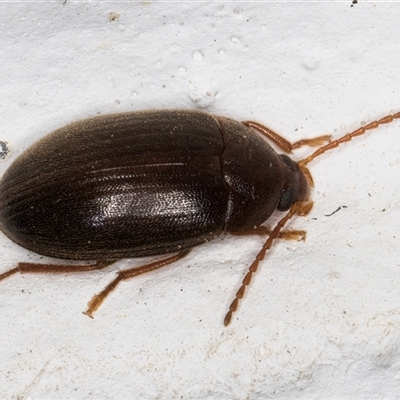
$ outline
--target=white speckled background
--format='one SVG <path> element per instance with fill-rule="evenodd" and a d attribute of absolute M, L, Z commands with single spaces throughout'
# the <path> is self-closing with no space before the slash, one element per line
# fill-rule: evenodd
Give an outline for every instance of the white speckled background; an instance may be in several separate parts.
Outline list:
<path fill-rule="evenodd" d="M 195 249 L 186 259 L 155 273 L 119 285 L 92 320 L 82 315 L 90 298 L 113 278 L 116 270 L 142 264 L 148 260 L 124 260 L 105 271 L 73 275 L 17 275 L 0 283 L 0 399 L 84 398 L 89 399 L 243 399 L 398 398 L 400 394 L 400 264 L 399 248 L 400 198 L 400 120 L 338 148 L 309 166 L 315 179 L 314 208 L 309 216 L 292 220 L 289 227 L 308 230 L 306 243 L 277 242 L 263 264 L 230 327 L 223 328 L 222 320 L 244 273 L 263 243 L 263 238 L 234 238 L 227 236 Z M 337 137 L 368 122 L 400 109 L 400 49 L 399 22 L 400 4 L 380 2 L 278 2 L 67 2 L 0 2 L 0 127 L 0 140 L 8 141 L 14 150 L 10 158 L 0 165 L 1 173 L 34 141 L 68 122 L 100 114 L 154 108 L 195 108 L 241 120 L 252 119 L 271 127 L 293 141 L 326 133 Z M 0 234 L 1 273 L 14 267 L 18 261 L 50 261 L 16 246 Z M 299 159 L 311 151 L 306 148 L 293 155 Z M 328 218 L 340 206 L 347 206 Z"/>

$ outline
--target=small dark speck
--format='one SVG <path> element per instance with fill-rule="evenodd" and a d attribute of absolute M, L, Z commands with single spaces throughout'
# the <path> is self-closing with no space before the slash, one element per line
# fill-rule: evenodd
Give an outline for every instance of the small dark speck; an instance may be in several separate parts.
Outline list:
<path fill-rule="evenodd" d="M 385 207 L 383 210 L 382 208 L 382 212 L 385 212 L 386 211 Z"/>
<path fill-rule="evenodd" d="M 358 0 L 352 0 L 352 1 L 351 7 L 355 7 L 353 6 L 358 3 Z"/>
<path fill-rule="evenodd" d="M 329 217 L 331 216 L 343 208 L 347 208 L 348 207 L 344 205 L 339 207 L 337 209 L 331 213 L 327 215 L 324 216 Z"/>
<path fill-rule="evenodd" d="M 371 195 L 372 194 L 368 193 L 368 196 L 371 197 Z"/>

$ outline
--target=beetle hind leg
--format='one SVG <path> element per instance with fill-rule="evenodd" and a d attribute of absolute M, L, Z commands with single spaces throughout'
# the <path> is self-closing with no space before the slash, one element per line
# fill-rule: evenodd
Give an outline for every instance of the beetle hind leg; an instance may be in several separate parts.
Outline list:
<path fill-rule="evenodd" d="M 119 272 L 116 278 L 107 285 L 100 293 L 95 295 L 88 303 L 88 309 L 82 313 L 92 318 L 93 318 L 93 314 L 101 305 L 107 296 L 113 291 L 120 281 L 126 280 L 145 273 L 161 268 L 178 260 L 186 256 L 190 252 L 190 248 L 182 251 L 175 255 L 150 263 L 140 267 L 133 268 Z"/>
<path fill-rule="evenodd" d="M 17 267 L 10 270 L 0 275 L 0 281 L 6 278 L 19 272 L 22 273 L 66 273 L 83 272 L 102 269 L 107 267 L 112 264 L 118 260 L 104 260 L 102 261 L 98 261 L 94 264 L 78 265 L 67 265 L 47 264 L 27 263 L 23 262 L 19 263 Z"/>

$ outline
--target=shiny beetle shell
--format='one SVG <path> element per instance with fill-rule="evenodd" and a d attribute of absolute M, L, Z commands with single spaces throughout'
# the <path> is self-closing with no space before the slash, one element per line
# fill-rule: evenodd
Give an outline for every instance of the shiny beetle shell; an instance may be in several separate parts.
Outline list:
<path fill-rule="evenodd" d="M 196 111 L 162 110 L 156 111 L 123 113 L 97 117 L 70 124 L 52 133 L 35 143 L 10 166 L 0 183 L 0 228 L 10 238 L 23 247 L 40 254 L 66 259 L 115 259 L 162 254 L 193 247 L 211 240 L 224 232 L 245 231 L 263 223 L 275 209 L 286 210 L 296 201 L 304 197 L 308 189 L 306 180 L 296 164 L 286 155 L 278 155 L 260 135 L 241 123 L 233 120 Z"/>

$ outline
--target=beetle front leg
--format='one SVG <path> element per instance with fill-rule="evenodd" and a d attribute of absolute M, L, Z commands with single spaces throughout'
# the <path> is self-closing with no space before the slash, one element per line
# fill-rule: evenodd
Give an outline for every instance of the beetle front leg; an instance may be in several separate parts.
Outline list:
<path fill-rule="evenodd" d="M 92 318 L 93 318 L 93 314 L 101 305 L 107 296 L 113 291 L 120 281 L 126 280 L 145 273 L 161 268 L 178 260 L 186 256 L 190 252 L 190 248 L 182 251 L 175 255 L 164 259 L 147 264 L 143 266 L 130 269 L 119 272 L 116 278 L 107 285 L 103 291 L 96 295 L 90 300 L 88 304 L 88 309 L 82 313 Z"/>
<path fill-rule="evenodd" d="M 287 153 L 291 153 L 293 150 L 307 145 L 313 147 L 320 146 L 330 141 L 332 135 L 323 135 L 313 138 L 307 139 L 303 139 L 294 143 L 291 143 L 280 135 L 267 127 L 263 125 L 253 121 L 245 121 L 241 123 L 250 128 L 255 129 L 265 136 L 274 143 L 281 149 Z"/>

